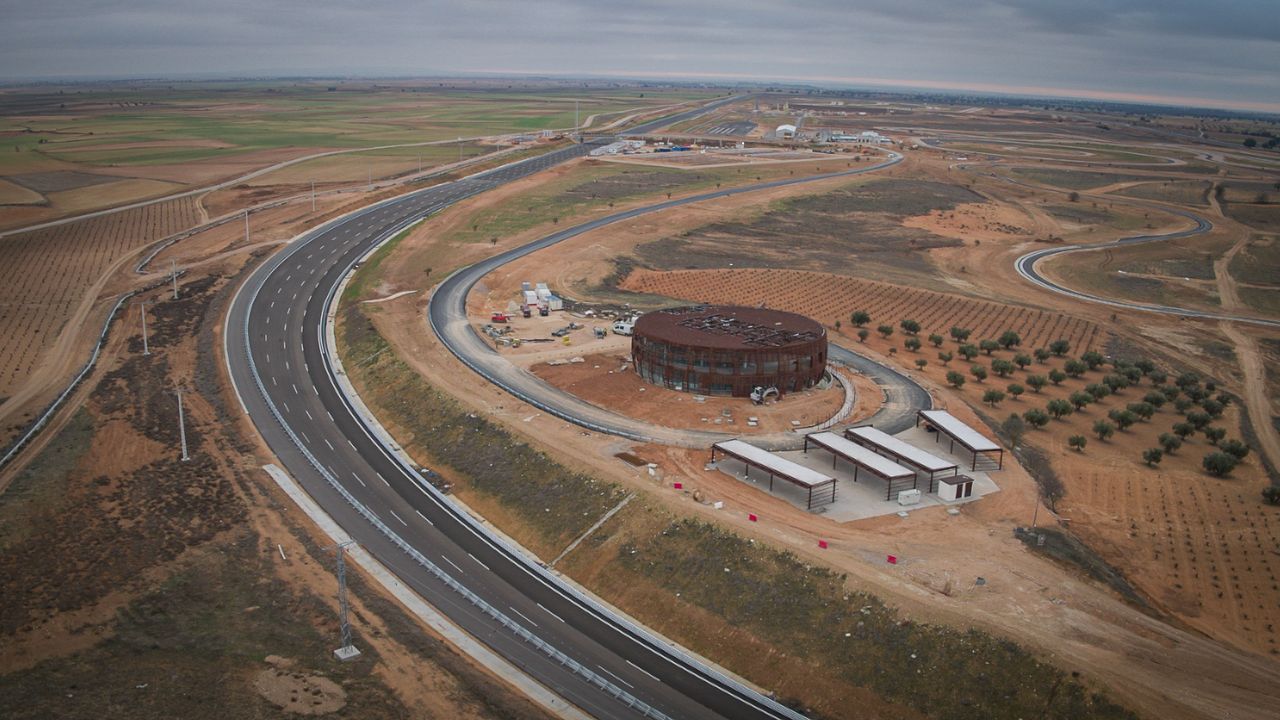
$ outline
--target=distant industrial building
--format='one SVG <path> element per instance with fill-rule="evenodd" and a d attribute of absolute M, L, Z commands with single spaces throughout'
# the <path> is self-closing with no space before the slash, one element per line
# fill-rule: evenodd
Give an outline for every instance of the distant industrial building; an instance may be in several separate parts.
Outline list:
<path fill-rule="evenodd" d="M 857 134 L 849 134 L 841 132 L 834 132 L 829 134 L 826 139 L 831 142 L 862 144 L 871 144 L 878 145 L 892 143 L 891 139 L 877 132 L 868 130 Z"/>
<path fill-rule="evenodd" d="M 794 139 L 797 132 L 797 126 L 790 124 L 782 124 L 777 127 L 775 133 L 775 137 L 779 139 Z"/>
<path fill-rule="evenodd" d="M 828 340 L 825 328 L 815 321 L 797 314 L 769 309 L 731 306 L 686 306 L 650 312 L 639 318 L 633 327 L 632 352 L 636 372 L 647 381 L 675 390 L 704 394 L 749 397 L 757 388 L 774 389 L 780 394 L 811 388 L 823 378 L 827 360 Z"/>

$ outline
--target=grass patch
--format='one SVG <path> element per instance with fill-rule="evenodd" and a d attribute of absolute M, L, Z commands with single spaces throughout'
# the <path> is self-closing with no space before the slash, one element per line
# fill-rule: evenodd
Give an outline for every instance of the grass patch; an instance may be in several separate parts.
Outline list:
<path fill-rule="evenodd" d="M 1189 180 L 1163 180 L 1144 183 L 1117 191 L 1113 194 L 1134 198 L 1146 199 L 1176 204 L 1203 206 L 1208 206 L 1209 181 Z"/>
<path fill-rule="evenodd" d="M 337 717 L 400 718 L 407 712 L 374 676 L 376 653 L 357 663 L 338 663 L 328 660 L 336 635 L 335 615 L 315 596 L 297 594 L 276 578 L 255 534 L 243 529 L 219 552 L 208 552 L 117 613 L 112 637 L 88 650 L 68 657 L 54 659 L 0 678 L 0 700 L 9 718 L 143 718 L 164 717 L 218 720 L 228 717 L 266 717 L 278 712 L 252 689 L 253 674 L 267 667 L 262 660 L 271 653 L 300 661 L 294 672 L 318 672 L 342 686 L 348 703 Z"/>
<path fill-rule="evenodd" d="M 1059 170 L 1019 168 L 1012 170 L 1012 174 L 1027 180 L 1068 190 L 1088 190 L 1117 183 L 1149 179 L 1145 176 L 1116 173 L 1107 173 L 1067 170 Z"/>
<path fill-rule="evenodd" d="M 1041 527 L 1032 529 L 1016 528 L 1014 534 L 1025 546 L 1035 553 L 1044 555 L 1073 570 L 1080 571 L 1111 588 L 1132 604 L 1149 612 L 1151 608 L 1144 599 L 1128 582 L 1119 571 L 1109 565 L 1086 545 L 1071 535 L 1052 528 Z M 1041 535 L 1044 539 L 1041 545 Z"/>
<path fill-rule="evenodd" d="M 6 550 L 27 537 L 37 519 L 43 516 L 56 514 L 66 503 L 69 477 L 91 445 L 94 427 L 94 417 L 82 407 L 28 466 L 16 476 L 0 497 L 0 550 Z"/>
<path fill-rule="evenodd" d="M 1237 282 L 1264 285 L 1280 285 L 1280 240 L 1274 236 L 1262 238 L 1254 238 L 1234 256 L 1229 266 L 1230 273 Z"/>
<path fill-rule="evenodd" d="M 911 622 L 871 594 L 848 591 L 846 577 L 803 562 L 789 552 L 782 552 L 706 523 L 687 519 L 673 521 L 657 535 L 622 544 L 615 562 L 697 606 L 820 667 L 829 668 L 841 678 L 935 718 L 1134 718 L 1132 713 L 1091 692 L 1070 676 L 1038 660 L 1015 644 L 975 630 L 966 631 Z"/>
<path fill-rule="evenodd" d="M 402 442 L 424 452 L 433 462 L 448 467 L 450 476 L 464 479 L 467 487 L 512 509 L 536 532 L 542 546 L 537 550 L 558 549 L 580 534 L 623 497 L 623 491 L 615 485 L 566 468 L 501 427 L 469 411 L 433 387 L 397 357 L 358 306 L 349 306 L 341 315 L 342 358 L 348 373 L 362 384 L 362 394 L 385 413 L 384 417 L 408 433 Z"/>

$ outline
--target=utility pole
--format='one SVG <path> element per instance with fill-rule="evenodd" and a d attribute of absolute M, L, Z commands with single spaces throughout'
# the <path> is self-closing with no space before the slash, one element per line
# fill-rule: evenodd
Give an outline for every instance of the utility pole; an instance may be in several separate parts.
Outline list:
<path fill-rule="evenodd" d="M 575 99 L 575 112 L 574 131 L 577 137 L 580 138 L 580 133 L 578 132 L 580 123 L 579 122 L 579 100 Z"/>
<path fill-rule="evenodd" d="M 462 139 L 460 136 L 458 139 L 458 152 L 459 150 L 458 161 L 459 163 L 463 160 L 463 150 Z"/>
<path fill-rule="evenodd" d="M 372 191 L 372 174 L 371 167 L 367 169 L 368 175 L 368 190 Z"/>
<path fill-rule="evenodd" d="M 246 244 L 248 243 L 250 238 L 249 221 L 249 211 L 246 207 L 244 215 L 245 235 L 245 240 Z"/>
<path fill-rule="evenodd" d="M 348 545 L 352 545 L 355 541 L 347 541 L 336 546 L 337 575 L 339 586 L 340 624 L 342 645 L 334 651 L 336 657 L 342 661 L 349 661 L 354 659 L 362 653 L 352 645 L 345 572 L 345 549 Z"/>
<path fill-rule="evenodd" d="M 185 428 L 184 410 L 182 397 L 184 390 L 181 386 L 174 390 L 177 396 L 181 447 L 181 460 L 185 462 L 189 460 L 189 456 Z"/>
<path fill-rule="evenodd" d="M 311 182 L 311 211 L 314 213 L 316 210 L 316 203 L 315 182 L 313 179 Z"/>
<path fill-rule="evenodd" d="M 173 299 L 176 300 L 179 298 L 179 294 L 177 282 L 176 260 L 171 260 L 171 269 L 172 285 Z"/>
<path fill-rule="evenodd" d="M 142 335 L 144 349 L 143 356 L 150 356 L 147 333 L 145 309 L 148 301 L 144 299 L 140 303 L 140 315 L 141 319 Z"/>
<path fill-rule="evenodd" d="M 420 151 L 417 156 L 418 164 L 418 174 L 422 174 L 422 155 Z"/>

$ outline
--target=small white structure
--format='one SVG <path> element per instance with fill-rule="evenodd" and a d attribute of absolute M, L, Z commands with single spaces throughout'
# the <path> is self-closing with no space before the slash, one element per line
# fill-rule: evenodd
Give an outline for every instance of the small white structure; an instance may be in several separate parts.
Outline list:
<path fill-rule="evenodd" d="M 966 499 L 972 496 L 974 479 L 966 475 L 958 475 L 939 479 L 938 496 L 945 501 L 956 501 Z"/>
<path fill-rule="evenodd" d="M 797 126 L 790 124 L 783 124 L 776 127 L 775 136 L 779 139 L 794 139 L 797 132 Z"/>
<path fill-rule="evenodd" d="M 897 501 L 900 506 L 907 506 L 919 504 L 921 501 L 922 493 L 918 488 L 899 491 Z"/>

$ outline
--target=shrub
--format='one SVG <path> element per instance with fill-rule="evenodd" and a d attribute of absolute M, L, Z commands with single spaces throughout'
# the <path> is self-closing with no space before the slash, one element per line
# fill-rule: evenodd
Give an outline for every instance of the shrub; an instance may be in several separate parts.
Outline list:
<path fill-rule="evenodd" d="M 1059 339 L 1051 342 L 1048 349 L 1051 353 L 1059 357 L 1065 356 L 1070 350 L 1070 343 L 1064 339 Z"/>
<path fill-rule="evenodd" d="M 1149 467 L 1153 467 L 1161 462 L 1163 458 L 1163 451 L 1159 448 L 1150 448 L 1143 451 L 1142 456 L 1143 460 Z"/>
<path fill-rule="evenodd" d="M 1201 430 L 1207 426 L 1208 426 L 1212 418 L 1207 413 L 1196 411 L 1194 411 L 1187 414 L 1186 419 L 1196 430 Z"/>
<path fill-rule="evenodd" d="M 944 366 L 948 365 L 953 358 L 953 353 L 945 351 L 940 351 L 938 354 L 938 358 Z"/>
<path fill-rule="evenodd" d="M 1016 332 L 1012 330 L 1006 330 L 1001 334 L 997 340 L 998 344 L 1007 350 L 1020 345 L 1021 341 L 1020 335 Z"/>
<path fill-rule="evenodd" d="M 969 344 L 961 344 L 957 350 L 958 354 L 967 360 L 971 360 L 979 354 L 978 348 L 976 346 Z"/>
<path fill-rule="evenodd" d="M 993 340 L 985 339 L 980 341 L 978 345 L 979 349 L 989 356 L 996 350 L 1001 348 L 999 343 Z"/>
<path fill-rule="evenodd" d="M 1174 424 L 1172 428 L 1174 433 L 1181 438 L 1185 439 L 1195 432 L 1195 427 L 1189 423 L 1184 422 Z"/>
<path fill-rule="evenodd" d="M 1012 374 L 1016 369 L 1013 363 L 1008 360 L 1002 359 L 996 359 L 991 362 L 991 369 L 999 376 L 1003 378 Z"/>
<path fill-rule="evenodd" d="M 903 343 L 906 348 L 912 352 L 917 352 L 920 348 L 922 344 L 918 337 L 910 336 Z"/>
<path fill-rule="evenodd" d="M 1216 451 L 1210 453 L 1203 458 L 1202 464 L 1204 469 L 1211 475 L 1218 477 L 1223 477 L 1229 474 L 1234 469 L 1239 461 L 1233 456 L 1221 451 Z"/>
<path fill-rule="evenodd" d="M 910 319 L 904 319 L 900 321 L 900 328 L 904 330 L 907 334 L 915 335 L 919 333 L 921 326 L 918 321 Z"/>
<path fill-rule="evenodd" d="M 1166 397 L 1162 392 L 1152 390 L 1145 395 L 1143 399 L 1144 402 L 1149 404 L 1155 408 L 1160 408 L 1167 402 Z"/>
<path fill-rule="evenodd" d="M 1265 502 L 1272 505 L 1280 505 L 1280 486 L 1270 485 L 1262 489 L 1262 496 Z"/>
<path fill-rule="evenodd" d="M 1044 348 L 1037 348 L 1033 351 L 1033 355 L 1037 362 L 1044 364 L 1048 360 L 1051 355 L 1050 351 Z"/>
<path fill-rule="evenodd" d="M 1083 391 L 1076 391 L 1070 395 L 1069 400 L 1076 410 L 1081 410 L 1086 406 L 1094 401 L 1093 396 L 1087 392 Z"/>
<path fill-rule="evenodd" d="M 850 317 L 852 323 L 857 327 L 862 327 L 871 321 L 871 316 L 865 311 L 853 311 Z"/>
<path fill-rule="evenodd" d="M 1100 383 L 1091 383 L 1085 387 L 1085 391 L 1093 397 L 1095 401 L 1103 399 L 1111 394 L 1110 388 Z"/>
<path fill-rule="evenodd" d="M 1041 375 L 1029 375 L 1026 379 L 1027 386 L 1030 386 L 1035 393 L 1040 393 L 1043 388 L 1048 384 L 1048 379 Z"/>
<path fill-rule="evenodd" d="M 860 342 L 864 342 L 870 334 L 868 330 L 864 328 L 860 328 L 856 333 L 858 338 Z"/>
<path fill-rule="evenodd" d="M 941 347 L 944 341 L 944 339 L 942 335 L 935 333 L 931 333 L 928 337 L 929 342 L 935 347 Z"/>
<path fill-rule="evenodd" d="M 995 389 L 990 389 L 985 391 L 982 397 L 983 402 L 988 404 L 993 408 L 1005 399 L 1005 393 Z"/>
<path fill-rule="evenodd" d="M 1158 436 L 1158 441 L 1164 451 L 1168 454 L 1172 454 L 1178 450 L 1183 444 L 1182 438 L 1175 434 L 1169 433 L 1163 433 Z"/>
<path fill-rule="evenodd" d="M 988 376 L 987 368 L 981 365 L 973 365 L 970 370 L 971 375 L 980 382 L 983 382 Z"/>
<path fill-rule="evenodd" d="M 894 328 L 889 325 L 879 325 L 877 330 L 885 339 L 889 338 L 894 332 Z"/>
<path fill-rule="evenodd" d="M 1063 369 L 1067 375 L 1073 378 L 1079 378 L 1088 370 L 1087 365 L 1079 360 L 1071 359 L 1064 362 Z"/>
<path fill-rule="evenodd" d="M 1220 442 L 1218 446 L 1221 451 L 1233 456 L 1238 460 L 1242 460 L 1249 454 L 1249 448 L 1242 440 L 1233 439 L 1224 442 Z"/>
<path fill-rule="evenodd" d="M 1081 453 L 1087 444 L 1087 437 L 1080 435 L 1074 435 L 1068 438 L 1068 446 Z"/>
<path fill-rule="evenodd" d="M 1033 363 L 1032 357 L 1024 353 L 1020 353 L 1014 356 L 1013 362 L 1020 368 L 1024 369 Z"/>
<path fill-rule="evenodd" d="M 1098 420 L 1093 423 L 1092 430 L 1100 440 L 1106 440 L 1114 434 L 1115 430 L 1115 426 L 1111 423 L 1104 420 Z"/>
<path fill-rule="evenodd" d="M 946 381 L 952 386 L 957 389 L 962 388 L 966 381 L 965 376 L 959 372 L 955 371 L 949 371 L 946 375 Z"/>
<path fill-rule="evenodd" d="M 1224 408 L 1223 404 L 1211 399 L 1205 399 L 1200 404 L 1203 411 L 1207 413 L 1213 418 L 1218 418 L 1222 415 Z"/>
<path fill-rule="evenodd" d="M 1127 378 L 1121 375 L 1112 373 L 1106 376 L 1100 381 L 1105 385 L 1115 394 L 1118 394 L 1120 390 L 1127 388 L 1130 384 Z"/>
<path fill-rule="evenodd" d="M 1020 416 L 1015 413 L 1010 415 L 1001 425 L 1001 430 L 1008 440 L 1011 447 L 1016 448 L 1025 432 L 1026 428 L 1026 424 Z"/>
<path fill-rule="evenodd" d="M 954 326 L 949 331 L 950 336 L 958 343 L 964 343 L 970 336 L 972 332 L 970 329 Z"/>
<path fill-rule="evenodd" d="M 1055 386 L 1058 385 L 1067 378 L 1066 374 L 1060 370 L 1056 369 L 1052 369 L 1048 374 L 1048 378 Z"/>
<path fill-rule="evenodd" d="M 921 372 L 928 364 L 928 360 L 923 358 L 919 358 L 914 361 L 916 366 Z"/>
<path fill-rule="evenodd" d="M 1016 400 L 1025 392 L 1025 388 L 1021 384 L 1015 383 L 1007 385 L 1007 392 Z"/>
<path fill-rule="evenodd" d="M 1025 412 L 1022 416 L 1026 423 L 1036 428 L 1042 428 L 1047 425 L 1050 419 L 1048 415 L 1043 411 L 1038 409 L 1032 409 Z"/>
<path fill-rule="evenodd" d="M 1226 437 L 1226 429 L 1221 427 L 1206 426 L 1201 430 L 1211 445 L 1216 445 Z"/>
<path fill-rule="evenodd" d="M 1131 403 L 1126 406 L 1127 410 L 1133 413 L 1143 420 L 1150 420 L 1155 411 L 1155 407 L 1151 404 L 1146 402 L 1139 402 L 1137 403 Z"/>
<path fill-rule="evenodd" d="M 1112 409 L 1108 414 L 1108 418 L 1112 420 L 1121 431 L 1125 430 L 1139 420 L 1133 412 L 1128 410 Z"/>
<path fill-rule="evenodd" d="M 1070 415 L 1073 411 L 1073 407 L 1068 401 L 1060 399 L 1054 399 L 1047 402 L 1046 409 L 1050 415 L 1056 419 L 1060 419 L 1065 416 Z"/>
<path fill-rule="evenodd" d="M 1087 351 L 1081 355 L 1080 360 L 1084 362 L 1090 370 L 1095 370 L 1105 363 L 1105 357 L 1100 353 L 1096 351 Z"/>

